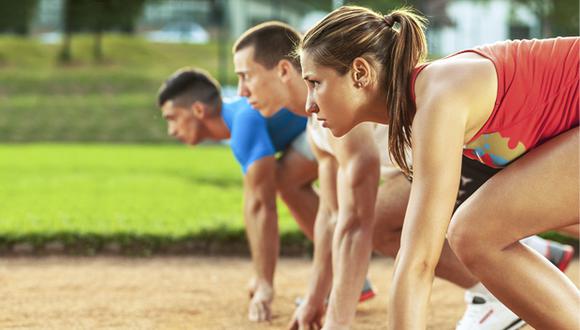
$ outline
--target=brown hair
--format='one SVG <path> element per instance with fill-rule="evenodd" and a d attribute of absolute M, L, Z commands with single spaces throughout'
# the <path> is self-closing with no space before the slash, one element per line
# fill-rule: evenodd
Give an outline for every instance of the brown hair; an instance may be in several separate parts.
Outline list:
<path fill-rule="evenodd" d="M 395 10 L 384 16 L 369 9 L 355 6 L 343 6 L 330 13 L 314 27 L 307 32 L 300 45 L 299 51 L 308 51 L 317 65 L 332 67 L 341 75 L 346 74 L 355 58 L 360 57 L 370 58 L 381 63 L 383 71 L 379 78 L 386 88 L 386 98 L 388 115 L 390 156 L 406 175 L 411 175 L 412 171 L 407 161 L 406 152 L 411 146 L 411 126 L 416 110 L 415 105 L 411 97 L 409 84 L 412 72 L 418 63 L 424 61 L 427 55 L 427 45 L 424 31 L 427 20 L 412 8 L 403 8 Z"/>
<path fill-rule="evenodd" d="M 221 107 L 221 91 L 220 84 L 207 72 L 203 70 L 195 68 L 186 67 L 178 70 L 167 79 L 161 86 L 158 93 L 158 106 L 162 107 L 167 101 L 172 100 L 177 104 L 187 107 L 197 101 L 201 102 L 208 105 L 212 108 L 212 115 L 218 115 Z"/>
<path fill-rule="evenodd" d="M 289 25 L 281 22 L 270 21 L 258 25 L 248 30 L 241 35 L 235 43 L 233 47 L 233 54 L 247 47 L 254 46 L 254 60 L 266 68 L 271 69 L 275 67 L 281 59 L 285 59 L 291 62 L 296 69 L 301 72 L 300 60 L 292 55 L 293 51 L 299 43 L 301 38 L 300 33 Z"/>

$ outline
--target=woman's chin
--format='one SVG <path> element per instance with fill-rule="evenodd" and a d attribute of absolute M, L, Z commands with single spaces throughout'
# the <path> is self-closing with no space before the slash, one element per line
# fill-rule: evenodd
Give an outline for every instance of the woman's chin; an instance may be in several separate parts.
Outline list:
<path fill-rule="evenodd" d="M 334 127 L 335 128 L 329 128 L 333 136 L 339 138 L 345 135 L 348 131 L 346 130 Z"/>

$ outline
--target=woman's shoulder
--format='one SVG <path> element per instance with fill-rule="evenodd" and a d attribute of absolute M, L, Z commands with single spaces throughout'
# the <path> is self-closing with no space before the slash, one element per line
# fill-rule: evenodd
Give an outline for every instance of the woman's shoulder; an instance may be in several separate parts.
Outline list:
<path fill-rule="evenodd" d="M 464 103 L 471 104 L 487 94 L 491 91 L 495 95 L 497 83 L 497 77 L 494 65 L 491 61 L 475 53 L 467 52 L 431 62 L 418 76 L 415 85 L 415 92 L 418 108 L 421 103 L 443 102 Z"/>
<path fill-rule="evenodd" d="M 489 116 L 494 107 L 496 101 L 498 80 L 494 65 L 491 61 L 474 53 L 463 53 L 455 56 L 435 61 L 425 68 L 417 78 L 415 88 L 417 111 L 418 116 L 427 116 L 431 120 L 434 115 L 452 116 L 454 118 L 464 118 L 466 135 L 477 129 Z"/>

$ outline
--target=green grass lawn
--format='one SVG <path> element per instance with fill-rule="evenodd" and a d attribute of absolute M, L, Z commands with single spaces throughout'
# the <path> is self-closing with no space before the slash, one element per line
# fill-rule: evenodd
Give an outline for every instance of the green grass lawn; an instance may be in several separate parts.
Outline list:
<path fill-rule="evenodd" d="M 26 144 L 22 145 L 0 145 L 0 237 L 10 240 L 27 240 L 29 236 L 35 240 L 46 241 L 63 236 L 72 235 L 106 237 L 129 235 L 148 237 L 160 237 L 167 240 L 208 236 L 240 238 L 243 234 L 242 199 L 242 174 L 229 149 L 223 146 L 205 146 L 190 148 L 180 145 L 137 145 Z M 297 227 L 283 204 L 279 202 L 280 228 L 281 234 L 296 237 Z"/>
<path fill-rule="evenodd" d="M 0 37 L 0 142 L 111 142 L 136 143 L 169 142 L 156 103 L 157 90 L 172 72 L 183 66 L 202 67 L 218 78 L 218 45 L 214 43 L 203 45 L 150 43 L 140 38 L 106 33 L 103 40 L 105 59 L 102 63 L 95 63 L 91 56 L 92 42 L 91 36 L 81 35 L 73 37 L 73 62 L 67 65 L 58 64 L 59 45 L 45 45 L 32 38 Z M 235 84 L 236 80 L 228 44 L 228 62 L 226 84 Z"/>

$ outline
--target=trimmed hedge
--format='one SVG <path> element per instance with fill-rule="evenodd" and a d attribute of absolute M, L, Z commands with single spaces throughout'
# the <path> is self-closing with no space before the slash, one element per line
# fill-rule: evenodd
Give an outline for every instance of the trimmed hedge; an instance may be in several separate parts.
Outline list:
<path fill-rule="evenodd" d="M 44 234 L 8 235 L 0 235 L 0 255 L 6 256 L 17 255 L 32 255 L 36 256 L 47 255 L 69 255 L 73 256 L 110 255 L 137 256 L 166 255 L 250 255 L 249 248 L 244 230 L 233 230 L 229 228 L 218 228 L 209 230 L 203 230 L 196 234 L 177 236 L 132 233 L 98 234 L 67 232 Z M 281 255 L 292 256 L 310 255 L 312 251 L 312 243 L 300 232 L 281 232 Z"/>

